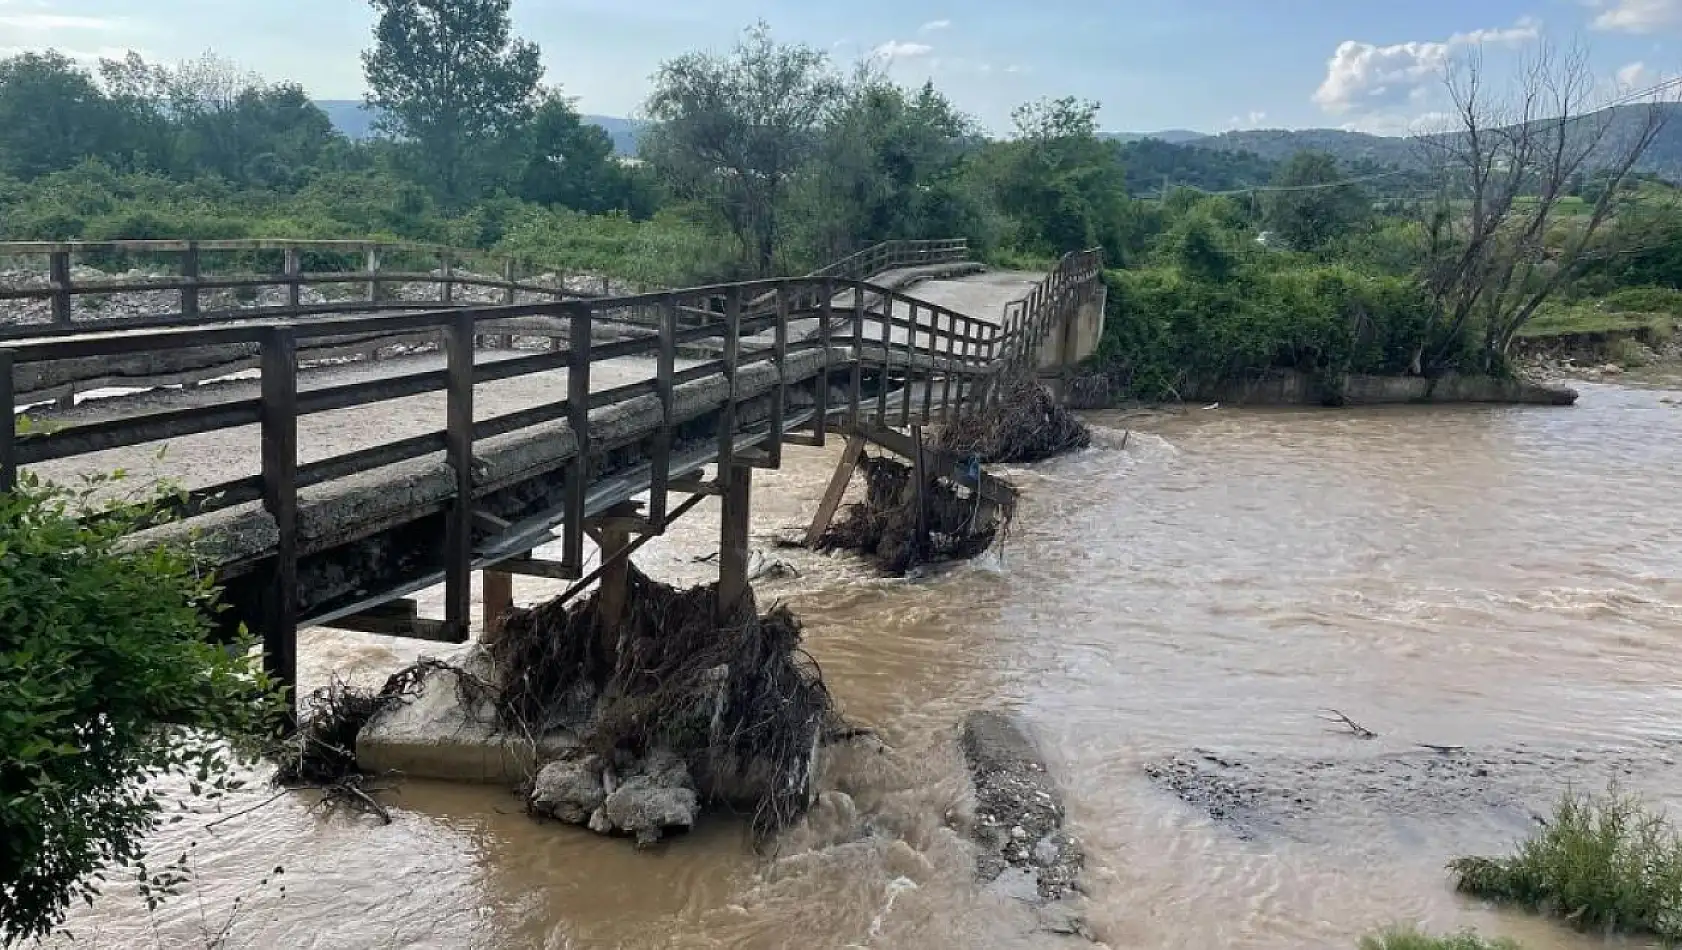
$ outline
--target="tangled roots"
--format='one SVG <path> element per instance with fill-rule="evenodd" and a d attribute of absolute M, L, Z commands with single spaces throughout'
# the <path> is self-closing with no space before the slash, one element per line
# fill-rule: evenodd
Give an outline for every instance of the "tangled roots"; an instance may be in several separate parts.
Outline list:
<path fill-rule="evenodd" d="M 865 457 L 860 463 L 867 485 L 866 499 L 849 507 L 843 516 L 824 533 L 816 547 L 825 551 L 841 549 L 857 551 L 874 560 L 884 573 L 900 577 L 919 564 L 972 558 L 988 550 L 1005 525 L 1001 516 L 984 513 L 977 489 L 961 489 L 944 476 L 929 476 L 922 492 L 912 491 L 914 475 L 911 466 L 886 457 Z M 919 542 L 919 504 L 924 505 L 928 531 L 926 541 Z"/>
<path fill-rule="evenodd" d="M 1000 381 L 997 400 L 984 409 L 969 412 L 941 430 L 935 441 L 936 447 L 960 457 L 976 456 L 984 463 L 1026 463 L 1040 461 L 1091 445 L 1091 432 L 1075 415 L 1054 400 L 1050 391 L 1031 378 L 1018 376 Z"/>
<path fill-rule="evenodd" d="M 608 760 L 642 757 L 659 748 L 680 754 L 712 798 L 752 808 L 759 833 L 774 832 L 804 812 L 809 796 L 815 750 L 824 735 L 840 728 L 842 723 L 815 661 L 801 648 L 802 629 L 795 615 L 780 605 L 761 616 L 750 594 L 719 623 L 717 584 L 681 590 L 650 579 L 632 567 L 623 620 L 615 625 L 600 615 L 599 594 L 570 605 L 553 602 L 511 614 L 491 651 L 504 686 L 497 706 L 506 726 L 540 733 L 562 727 L 575 730 L 590 751 Z"/>

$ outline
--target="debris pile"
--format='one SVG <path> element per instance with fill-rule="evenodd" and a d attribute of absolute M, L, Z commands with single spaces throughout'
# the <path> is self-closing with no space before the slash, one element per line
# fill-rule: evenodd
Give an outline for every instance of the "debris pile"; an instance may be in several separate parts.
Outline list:
<path fill-rule="evenodd" d="M 960 457 L 973 456 L 986 463 L 1027 463 L 1040 461 L 1091 445 L 1091 432 L 1075 415 L 1057 402 L 1045 387 L 1025 375 L 999 380 L 996 396 L 986 408 L 968 411 L 952 424 L 941 429 L 935 442 L 937 448 Z"/>
<path fill-rule="evenodd" d="M 958 485 L 947 473 L 929 472 L 920 491 L 911 466 L 889 458 L 867 456 L 860 461 L 867 488 L 865 500 L 853 504 L 818 540 L 819 551 L 852 550 L 871 558 L 886 575 L 902 576 L 919 564 L 970 559 L 986 551 L 1006 525 L 1008 514 L 985 502 L 978 487 Z"/>
<path fill-rule="evenodd" d="M 691 825 L 702 801 L 714 801 L 752 811 L 756 833 L 767 836 L 801 815 L 810 804 L 819 744 L 841 721 L 817 667 L 801 646 L 802 628 L 792 613 L 780 605 L 761 615 L 750 592 L 723 623 L 717 622 L 717 584 L 678 591 L 632 569 L 623 616 L 618 623 L 601 615 L 599 595 L 571 605 L 553 602 L 513 613 L 491 650 L 502 679 L 498 707 L 505 729 L 537 735 L 568 729 L 580 740 L 575 749 L 541 768 L 528 801 L 533 814 L 581 824 L 603 833 L 628 833 L 649 844 L 666 828 Z"/>

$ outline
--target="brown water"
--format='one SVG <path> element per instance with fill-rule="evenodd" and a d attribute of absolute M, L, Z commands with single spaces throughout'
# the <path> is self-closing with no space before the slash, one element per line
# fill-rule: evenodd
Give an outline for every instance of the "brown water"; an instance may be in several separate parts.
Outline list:
<path fill-rule="evenodd" d="M 525 817 L 516 798 L 496 791 L 409 783 L 397 798 L 394 826 L 311 812 L 299 795 L 210 829 L 198 814 L 160 834 L 160 853 L 196 840 L 197 886 L 153 915 L 118 895 L 72 921 L 84 946 L 202 946 L 242 894 L 228 947 L 1034 947 L 1026 910 L 974 892 L 967 848 L 945 820 L 968 806 L 951 730 L 966 709 L 1016 706 L 1044 738 L 1077 831 L 1088 844 L 1093 929 L 1112 947 L 1353 947 L 1356 935 L 1394 920 L 1512 934 L 1541 949 L 1598 945 L 1537 920 L 1497 915 L 1451 894 L 1441 864 L 1450 854 L 1505 848 L 1512 830 L 1480 821 L 1421 831 L 1334 801 L 1322 810 L 1315 840 L 1241 839 L 1145 780 L 1143 762 L 1204 745 L 1255 756 L 1364 755 L 1421 742 L 1485 747 L 1521 742 L 1600 748 L 1682 735 L 1682 413 L 1657 392 L 1588 386 L 1578 408 L 1275 412 L 1216 410 L 1143 418 L 1097 416 L 1098 446 L 1071 458 L 1014 471 L 1026 501 L 1002 555 L 936 577 L 896 582 L 869 579 L 848 560 L 797 556 L 804 576 L 760 591 L 789 601 L 807 622 L 812 649 L 851 717 L 879 728 L 892 750 L 837 762 L 821 809 L 772 856 L 753 856 L 738 822 L 721 818 L 653 853 Z M 756 484 L 756 529 L 763 539 L 808 518 L 835 452 L 802 451 Z M 307 674 L 382 672 L 414 649 L 374 639 L 321 633 L 310 637 Z M 640 561 L 654 574 L 694 579 L 714 518 L 704 510 Z M 1315 710 L 1340 707 L 1384 736 L 1367 744 L 1327 732 Z M 287 872 L 264 887 L 256 882 L 275 864 Z"/>

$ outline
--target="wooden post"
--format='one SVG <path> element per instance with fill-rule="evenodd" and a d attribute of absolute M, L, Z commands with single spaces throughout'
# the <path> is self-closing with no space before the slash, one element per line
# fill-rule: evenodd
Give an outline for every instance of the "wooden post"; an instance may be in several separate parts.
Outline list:
<path fill-rule="evenodd" d="M 864 326 L 865 303 L 863 287 L 855 284 L 854 293 L 854 309 L 852 323 L 852 350 L 851 355 L 852 365 L 849 401 L 849 423 L 856 428 L 860 424 L 862 411 L 862 360 L 865 331 Z"/>
<path fill-rule="evenodd" d="M 915 303 L 908 304 L 907 335 L 904 351 L 904 379 L 902 385 L 900 423 L 902 427 L 911 424 L 913 401 L 913 381 L 917 374 L 915 367 L 915 346 L 917 334 L 917 319 L 919 308 Z"/>
<path fill-rule="evenodd" d="M 494 570 L 482 571 L 481 585 L 482 601 L 482 629 L 481 642 L 489 644 L 500 638 L 508 615 L 514 605 L 514 575 Z"/>
<path fill-rule="evenodd" d="M 73 303 L 71 269 L 71 253 L 67 250 L 52 251 L 49 260 L 49 278 L 52 288 L 52 309 L 53 323 L 60 327 L 67 327 L 72 323 Z"/>
<path fill-rule="evenodd" d="M 623 519 L 615 518 L 605 522 L 598 532 L 598 539 L 602 568 L 598 600 L 598 628 L 601 632 L 603 645 L 615 646 L 629 596 L 630 559 L 626 552 L 632 542 L 630 532 L 625 528 Z"/>
<path fill-rule="evenodd" d="M 454 473 L 455 488 L 447 522 L 444 559 L 445 577 L 445 619 L 452 642 L 466 642 L 470 635 L 472 564 L 473 482 L 474 322 L 470 314 L 462 312 L 454 315 L 445 333 L 447 360 L 447 460 Z"/>
<path fill-rule="evenodd" d="M 675 338 L 678 316 L 678 303 L 675 295 L 668 295 L 661 306 L 659 316 L 659 348 L 656 377 L 656 393 L 661 405 L 661 424 L 653 436 L 648 520 L 655 532 L 664 532 L 667 523 L 668 493 L 672 439 L 675 362 Z"/>
<path fill-rule="evenodd" d="M 814 392 L 813 444 L 819 447 L 824 446 L 828 426 L 827 422 L 829 405 L 830 374 L 833 360 L 832 347 L 832 332 L 834 281 L 830 278 L 825 278 L 820 285 L 821 300 L 819 304 L 819 341 L 823 356 L 823 370 Z"/>
<path fill-rule="evenodd" d="M 940 312 L 931 308 L 925 308 L 929 321 L 927 332 L 927 348 L 926 353 L 927 369 L 921 373 L 924 387 L 922 400 L 921 421 L 925 425 L 931 422 L 933 400 L 934 382 L 935 376 L 939 369 L 939 352 L 936 331 L 940 317 Z"/>
<path fill-rule="evenodd" d="M 951 424 L 954 418 L 953 393 L 953 384 L 956 358 L 961 346 L 958 340 L 958 321 L 956 313 L 952 311 L 945 311 L 947 322 L 947 348 L 944 360 L 944 368 L 942 390 L 942 419 L 944 423 Z"/>
<path fill-rule="evenodd" d="M 14 356 L 10 350 L 0 349 L 0 420 L 4 420 L 0 427 L 0 492 L 9 492 L 15 488 L 18 468 L 16 449 L 16 410 L 14 380 Z"/>
<path fill-rule="evenodd" d="M 730 465 L 719 469 L 724 486 L 721 509 L 721 523 L 719 557 L 720 577 L 716 620 L 722 624 L 733 619 L 736 610 L 748 591 L 747 575 L 749 556 L 748 543 L 752 469 L 745 465 Z"/>
<path fill-rule="evenodd" d="M 888 400 L 889 372 L 891 365 L 891 322 L 893 306 L 892 296 L 883 298 L 882 309 L 882 321 L 880 337 L 882 355 L 881 360 L 879 394 L 878 392 L 876 424 L 886 427 L 888 423 Z"/>
<path fill-rule="evenodd" d="M 201 265 L 198 243 L 190 240 L 182 254 L 180 269 L 182 280 L 190 282 L 180 290 L 181 310 L 182 315 L 197 315 L 200 311 L 200 297 L 198 283 Z"/>
<path fill-rule="evenodd" d="M 865 443 L 864 437 L 855 434 L 849 437 L 839 463 L 829 483 L 805 538 L 805 545 L 810 548 L 816 547 L 832 521 L 861 458 Z"/>
<path fill-rule="evenodd" d="M 442 282 L 440 294 L 442 303 L 447 306 L 454 303 L 453 261 L 451 254 L 446 251 L 439 254 L 439 265 Z"/>
<path fill-rule="evenodd" d="M 722 409 L 717 437 L 717 461 L 720 477 L 725 478 L 732 467 L 735 449 L 736 400 L 735 385 L 740 353 L 740 324 L 742 305 L 740 286 L 731 286 L 726 298 L 722 363 L 721 371 L 726 383 L 726 396 Z"/>
<path fill-rule="evenodd" d="M 367 284 L 367 299 L 370 304 L 377 303 L 380 297 L 380 282 L 377 277 L 381 264 L 381 251 L 379 245 L 367 245 L 365 254 L 366 272 L 369 276 Z"/>
<path fill-rule="evenodd" d="M 288 691 L 288 731 L 296 725 L 297 623 L 299 615 L 297 485 L 297 415 L 296 340 L 291 327 L 269 327 L 260 346 L 260 410 L 263 505 L 277 526 L 276 552 L 263 602 L 263 637 L 265 670 L 272 679 Z"/>
<path fill-rule="evenodd" d="M 590 437 L 589 432 L 590 353 L 592 338 L 590 304 L 582 303 L 567 308 L 570 322 L 568 366 L 568 410 L 569 426 L 575 439 L 576 453 L 569 470 L 565 488 L 565 520 L 562 565 L 571 578 L 582 576 L 585 508 L 589 474 Z"/>
<path fill-rule="evenodd" d="M 784 424 L 789 383 L 786 365 L 789 340 L 788 326 L 790 312 L 789 289 L 786 284 L 779 283 L 776 289 L 776 320 L 772 360 L 777 372 L 777 383 L 771 394 L 771 405 L 769 411 L 769 435 L 766 443 L 767 463 L 772 468 L 780 467 L 781 462 Z"/>
<path fill-rule="evenodd" d="M 921 425 L 912 424 L 911 431 L 913 454 L 912 460 L 913 474 L 913 496 L 917 514 L 914 557 L 920 558 L 928 551 L 929 537 L 928 508 L 928 476 L 924 455 L 924 450 Z"/>
<path fill-rule="evenodd" d="M 286 288 L 287 304 L 290 315 L 296 317 L 301 307 L 301 256 L 298 248 L 290 246 L 285 249 L 283 267 Z"/>

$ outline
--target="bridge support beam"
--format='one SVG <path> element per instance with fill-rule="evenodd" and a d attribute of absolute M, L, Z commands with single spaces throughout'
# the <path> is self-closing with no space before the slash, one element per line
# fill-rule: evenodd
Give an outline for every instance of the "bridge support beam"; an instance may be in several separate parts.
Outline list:
<path fill-rule="evenodd" d="M 481 584 L 482 600 L 482 642 L 489 644 L 500 638 L 507 615 L 513 608 L 513 575 L 506 572 L 487 570 L 482 572 Z"/>
<path fill-rule="evenodd" d="M 719 473 L 723 486 L 719 556 L 720 574 L 717 620 L 722 623 L 728 621 L 748 590 L 749 548 L 748 544 L 752 469 L 749 465 L 732 464 Z"/>

